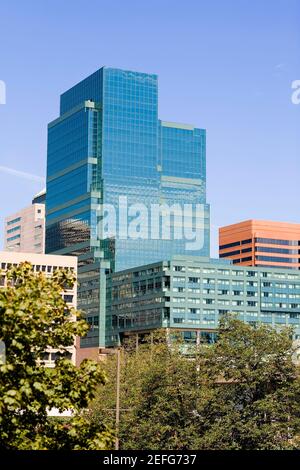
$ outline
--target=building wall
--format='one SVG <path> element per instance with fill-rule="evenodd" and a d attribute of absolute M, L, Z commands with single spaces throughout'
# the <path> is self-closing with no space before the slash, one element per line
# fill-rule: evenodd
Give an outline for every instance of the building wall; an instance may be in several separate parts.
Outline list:
<path fill-rule="evenodd" d="M 46 189 L 44 188 L 38 193 L 34 195 L 32 200 L 32 204 L 38 203 L 41 204 L 45 204 L 46 200 Z"/>
<path fill-rule="evenodd" d="M 9 251 L 31 253 L 44 253 L 45 247 L 45 205 L 37 203 L 21 210 L 5 218 L 4 249 L 5 251 Z"/>
<path fill-rule="evenodd" d="M 90 347 L 86 348 L 80 347 L 80 338 L 77 338 L 76 343 L 76 365 L 79 366 L 86 359 L 93 360 L 97 362 L 101 362 L 106 360 L 107 356 L 115 352 L 112 348 L 107 349 L 102 349 L 98 347 Z"/>
<path fill-rule="evenodd" d="M 0 252 L 0 267 L 1 271 L 0 280 L 0 288 L 6 285 L 6 280 L 5 273 L 8 268 L 13 265 L 18 265 L 23 262 L 27 261 L 33 265 L 35 272 L 43 272 L 46 276 L 51 276 L 54 271 L 61 268 L 66 268 L 72 270 L 77 278 L 77 257 L 66 256 L 50 255 L 28 253 L 6 252 Z M 77 308 L 77 286 L 76 282 L 72 289 L 69 289 L 64 292 L 64 296 L 68 296 L 68 304 L 72 307 Z M 45 365 L 48 367 L 54 367 L 56 354 L 58 349 L 48 348 L 45 354 L 49 354 L 45 360 Z M 71 359 L 74 364 L 76 363 L 76 355 L 75 338 L 74 341 L 74 346 L 67 348 Z"/>
<path fill-rule="evenodd" d="M 219 250 L 220 258 L 231 258 L 235 264 L 240 264 L 252 266 L 271 266 L 296 269 L 300 269 L 300 224 L 296 224 L 277 222 L 250 220 L 220 228 L 219 233 Z"/>
<path fill-rule="evenodd" d="M 295 339 L 300 340 L 300 272 L 285 269 L 236 266 L 222 261 L 193 257 L 176 257 L 172 260 L 140 267 L 109 275 L 107 283 L 107 330 L 111 332 L 112 340 L 116 341 L 131 332 L 141 332 L 163 327 L 180 330 L 188 341 L 196 340 L 199 336 L 204 340 L 213 341 L 218 327 L 220 316 L 233 312 L 241 320 L 251 324 L 264 323 L 278 328 L 289 325 L 295 327 Z M 155 279 L 159 280 L 157 285 Z"/>

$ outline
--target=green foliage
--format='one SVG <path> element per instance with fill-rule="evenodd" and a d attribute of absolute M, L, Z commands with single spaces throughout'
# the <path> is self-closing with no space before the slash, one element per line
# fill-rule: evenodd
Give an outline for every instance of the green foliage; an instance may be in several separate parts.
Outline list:
<path fill-rule="evenodd" d="M 105 375 L 97 364 L 92 361 L 84 361 L 78 369 L 64 355 L 66 348 L 73 345 L 75 336 L 83 336 L 88 328 L 87 323 L 79 318 L 79 312 L 67 305 L 63 298 L 62 294 L 66 285 L 73 286 L 74 276 L 65 270 L 59 270 L 50 278 L 41 273 L 35 274 L 30 263 L 24 263 L 18 267 L 10 269 L 7 275 L 9 286 L 0 289 L 0 340 L 4 341 L 6 348 L 6 363 L 0 366 L 0 449 L 97 449 L 112 448 L 112 435 L 104 425 L 91 427 L 82 411 L 86 408 L 95 394 L 96 387 L 106 381 Z M 61 358 L 57 360 L 54 368 L 45 368 L 43 364 L 44 353 L 47 347 L 58 348 L 61 352 Z M 72 417 L 65 419 L 50 419 L 48 412 L 55 407 L 60 412 L 72 409 Z"/>
<path fill-rule="evenodd" d="M 128 344 L 121 357 L 121 406 L 120 439 L 122 449 L 158 449 L 173 450 L 189 448 L 193 438 L 197 431 L 197 420 L 194 414 L 194 392 L 192 384 L 196 382 L 197 372 L 194 363 L 181 354 L 181 343 L 174 343 L 171 349 L 168 344 L 163 333 L 157 332 L 153 339 L 149 337 L 136 351 L 133 344 Z M 112 356 L 108 360 L 106 366 L 106 372 L 110 379 L 109 383 L 104 387 L 100 387 L 97 398 L 93 401 L 91 416 L 91 422 L 102 422 L 104 415 L 106 425 L 113 427 L 115 422 L 116 358 Z"/>
<path fill-rule="evenodd" d="M 291 330 L 285 329 L 279 333 L 272 327 L 260 325 L 255 328 L 233 318 L 228 318 L 221 321 L 219 340 L 212 348 L 207 348 L 201 356 L 200 362 L 203 373 L 203 377 L 210 390 L 210 395 L 203 400 L 198 412 L 201 419 L 202 432 L 198 447 L 206 449 L 243 449 L 247 450 L 262 449 L 289 449 L 295 446 L 295 438 L 299 425 L 298 419 L 299 401 L 299 382 L 295 365 L 292 360 L 293 351 Z"/>
<path fill-rule="evenodd" d="M 295 366 L 292 361 L 293 350 L 290 330 L 278 332 L 264 325 L 253 327 L 230 317 L 221 322 L 218 342 L 213 345 L 190 346 L 189 355 L 181 353 L 186 350 L 180 341 L 174 339 L 171 345 L 164 333 L 158 332 L 136 350 L 132 344 L 122 351 L 120 443 L 122 449 L 149 449 L 161 450 L 210 449 L 214 450 L 233 449 L 289 449 L 297 447 L 297 441 L 300 388 Z M 105 387 L 100 386 L 90 414 L 91 423 L 103 423 L 114 428 L 115 416 L 116 362 L 112 356 L 106 363 L 106 371 L 111 380 Z"/>

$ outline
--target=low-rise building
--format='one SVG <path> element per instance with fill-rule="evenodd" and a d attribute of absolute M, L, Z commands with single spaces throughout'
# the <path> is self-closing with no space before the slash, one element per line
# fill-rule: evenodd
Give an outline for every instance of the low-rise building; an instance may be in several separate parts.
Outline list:
<path fill-rule="evenodd" d="M 205 258 L 180 256 L 173 259 L 110 274 L 107 279 L 106 327 L 111 336 L 106 340 L 112 345 L 118 345 L 127 336 L 133 334 L 142 334 L 158 328 L 167 328 L 181 331 L 185 340 L 192 342 L 215 342 L 220 318 L 223 314 L 233 313 L 241 320 L 253 325 L 263 323 L 278 328 L 285 326 L 294 326 L 294 340 L 300 340 L 300 271 L 276 268 L 236 266 L 229 262 Z M 88 317 L 91 328 L 97 334 L 98 327 L 97 318 Z"/>
<path fill-rule="evenodd" d="M 77 257 L 71 256 L 45 255 L 30 253 L 0 252 L 0 288 L 5 287 L 7 282 L 6 275 L 7 270 L 11 267 L 16 266 L 23 262 L 29 262 L 32 264 L 33 268 L 36 273 L 43 272 L 46 276 L 50 276 L 58 269 L 66 268 L 74 273 L 77 280 Z M 66 289 L 63 295 L 66 302 L 72 307 L 76 308 L 77 304 L 77 285 L 76 284 L 70 289 Z M 58 349 L 48 348 L 44 355 L 43 361 L 47 367 L 53 367 L 58 356 Z M 75 337 L 74 339 L 74 345 L 68 348 L 67 349 L 67 358 L 68 356 L 75 365 L 76 362 L 76 354 Z"/>

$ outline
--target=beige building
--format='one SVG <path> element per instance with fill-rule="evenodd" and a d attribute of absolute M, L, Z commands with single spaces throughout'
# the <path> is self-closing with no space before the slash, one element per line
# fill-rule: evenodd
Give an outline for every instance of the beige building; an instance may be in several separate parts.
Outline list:
<path fill-rule="evenodd" d="M 4 246 L 4 250 L 7 251 L 33 253 L 41 254 L 45 252 L 45 205 L 44 201 L 45 197 L 45 191 L 43 190 L 34 197 L 31 205 L 5 218 Z"/>
<path fill-rule="evenodd" d="M 73 271 L 77 279 L 77 257 L 71 256 L 48 255 L 29 253 L 0 252 L 0 288 L 6 285 L 6 278 L 5 273 L 10 266 L 17 265 L 25 261 L 29 262 L 33 265 L 35 272 L 42 272 L 49 276 L 58 269 L 64 268 Z M 77 286 L 76 282 L 72 289 L 66 289 L 64 293 L 64 298 L 69 305 L 75 308 L 77 307 Z M 53 367 L 59 350 L 50 348 L 45 352 L 44 362 L 47 367 Z M 75 337 L 74 340 L 74 346 L 67 348 L 68 357 L 76 364 L 76 356 Z"/>

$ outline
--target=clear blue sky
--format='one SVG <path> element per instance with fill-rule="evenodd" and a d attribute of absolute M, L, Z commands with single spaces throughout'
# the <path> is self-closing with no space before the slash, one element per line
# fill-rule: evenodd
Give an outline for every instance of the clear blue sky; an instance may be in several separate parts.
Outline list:
<path fill-rule="evenodd" d="M 30 203 L 31 196 L 43 186 L 41 182 L 10 173 L 2 167 L 43 177 L 45 173 L 46 155 L 47 123 L 58 116 L 59 94 L 103 65 L 156 73 L 159 75 L 159 114 L 161 119 L 190 123 L 207 129 L 208 200 L 211 204 L 213 230 L 212 241 L 212 255 L 217 253 L 216 227 L 248 218 L 263 218 L 300 223 L 299 210 L 300 107 L 291 103 L 291 82 L 300 78 L 300 0 L 294 0 L 85 0 L 51 1 L 25 0 L 2 0 L 0 7 L 0 80 L 5 80 L 7 87 L 7 105 L 0 105 L 0 215 L 1 231 L 4 216 Z"/>

